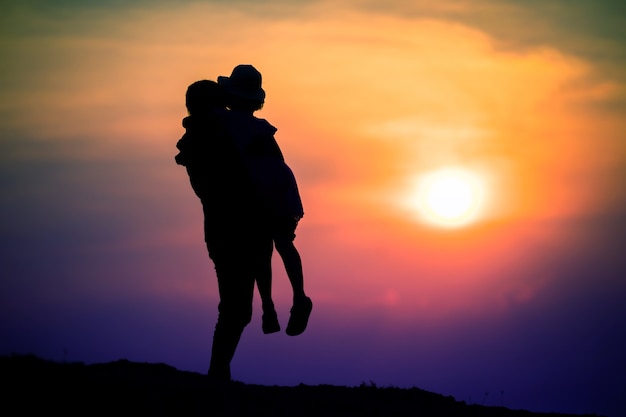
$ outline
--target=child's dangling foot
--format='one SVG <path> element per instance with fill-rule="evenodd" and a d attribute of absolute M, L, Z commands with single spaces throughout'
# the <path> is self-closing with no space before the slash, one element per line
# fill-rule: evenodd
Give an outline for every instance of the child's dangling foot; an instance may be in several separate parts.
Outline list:
<path fill-rule="evenodd" d="M 262 328 L 264 334 L 268 334 L 275 333 L 280 331 L 280 326 L 275 308 L 273 303 L 267 303 L 262 306 L 263 311 L 262 320 Z"/>
<path fill-rule="evenodd" d="M 306 329 L 312 309 L 312 302 L 309 297 L 303 296 L 305 297 L 299 297 L 294 300 L 294 304 L 291 310 L 291 314 L 286 331 L 286 334 L 290 336 L 296 336 L 302 334 Z"/>

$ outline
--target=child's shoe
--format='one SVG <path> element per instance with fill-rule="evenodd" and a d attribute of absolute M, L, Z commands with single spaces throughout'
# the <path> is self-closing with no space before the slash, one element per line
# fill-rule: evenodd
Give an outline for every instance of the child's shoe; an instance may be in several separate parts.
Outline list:
<path fill-rule="evenodd" d="M 302 334 L 305 330 L 307 326 L 308 322 L 312 309 L 312 302 L 309 297 L 305 297 L 300 301 L 295 302 L 291 310 L 291 314 L 286 331 L 286 335 L 295 336 Z"/>
<path fill-rule="evenodd" d="M 262 317 L 262 328 L 264 334 L 268 334 L 275 333 L 280 331 L 280 323 L 279 325 L 277 314 L 273 306 L 272 307 L 264 310 Z"/>

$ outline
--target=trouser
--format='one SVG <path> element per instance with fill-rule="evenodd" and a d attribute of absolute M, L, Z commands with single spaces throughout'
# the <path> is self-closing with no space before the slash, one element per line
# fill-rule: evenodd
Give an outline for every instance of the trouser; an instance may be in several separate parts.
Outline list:
<path fill-rule="evenodd" d="M 214 263 L 217 276 L 220 300 L 218 308 L 218 318 L 213 339 L 211 363 L 209 374 L 218 379 L 230 379 L 230 364 L 245 326 L 250 322 L 252 315 L 252 306 L 255 277 L 271 262 L 272 248 L 272 241 L 270 235 L 248 229 L 238 231 L 241 233 L 220 233 L 215 230 L 207 234 L 207 246 L 210 256 Z"/>

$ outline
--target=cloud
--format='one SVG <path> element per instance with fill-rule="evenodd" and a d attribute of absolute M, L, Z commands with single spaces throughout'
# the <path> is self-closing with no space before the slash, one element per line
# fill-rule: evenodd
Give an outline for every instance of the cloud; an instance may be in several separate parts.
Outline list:
<path fill-rule="evenodd" d="M 64 339 L 76 344 L 77 360 L 133 351 L 139 356 L 152 354 L 144 340 L 161 340 L 167 332 L 192 334 L 184 347 L 163 342 L 164 359 L 204 367 L 210 338 L 207 320 L 214 320 L 217 293 L 214 272 L 204 249 L 200 208 L 181 167 L 174 165 L 175 143 L 183 131 L 184 91 L 191 81 L 228 74 L 234 65 L 253 62 L 263 73 L 269 100 L 260 114 L 279 128 L 277 138 L 300 183 L 306 211 L 296 242 L 303 256 L 307 289 L 314 295 L 317 311 L 310 338 L 284 345 L 263 339 L 277 362 L 298 353 L 303 358 L 330 356 L 337 378 L 370 378 L 370 372 L 393 383 L 416 384 L 415 374 L 442 390 L 464 390 L 458 376 L 480 374 L 481 385 L 528 378 L 532 386 L 546 371 L 554 387 L 562 386 L 562 369 L 574 369 L 586 382 L 600 357 L 603 373 L 623 349 L 614 339 L 622 319 L 625 176 L 624 78 L 618 12 L 601 28 L 600 18 L 610 12 L 609 2 L 18 2 L 0 15 L 0 194 L 2 243 L 2 315 L 11 336 L 2 347 L 61 352 Z M 443 165 L 461 165 L 476 172 L 489 184 L 489 211 L 477 223 L 452 232 L 421 225 L 398 201 L 412 197 L 412 184 L 422 174 Z M 291 289 L 277 258 L 274 284 L 277 306 L 290 307 Z M 328 384 L 324 368 L 293 356 L 293 363 Z M 267 372 L 246 371 L 248 379 L 273 376 L 274 362 L 266 362 Z M 285 380 L 299 379 L 301 368 L 285 370 Z M 526 363 L 509 368 L 511 355 L 521 355 Z M 254 364 L 258 352 L 240 351 Z M 560 358 L 559 349 L 572 348 L 571 356 Z M 381 355 L 395 360 L 376 366 Z M 108 352 L 99 343 L 105 333 Z M 443 370 L 430 362 L 449 364 Z"/>
<path fill-rule="evenodd" d="M 3 142 L 3 164 L 13 185 L 4 199 L 5 204 L 25 192 L 30 196 L 11 209 L 16 217 L 38 206 L 57 215 L 39 220 L 51 233 L 64 235 L 63 245 L 82 248 L 93 258 L 101 251 L 118 261 L 109 268 L 118 272 L 109 289 L 132 276 L 134 280 L 128 291 L 171 289 L 170 272 L 175 267 L 141 268 L 147 253 L 198 247 L 188 276 L 174 286 L 192 297 L 200 284 L 191 271 L 205 268 L 198 203 L 188 189 L 184 173 L 173 163 L 174 143 L 182 133 L 183 97 L 186 86 L 193 80 L 227 74 L 236 63 L 253 62 L 263 73 L 269 100 L 261 114 L 279 127 L 278 139 L 300 182 L 307 214 L 298 237 L 310 264 L 319 297 L 333 305 L 359 281 L 365 284 L 356 305 L 399 311 L 415 308 L 426 317 L 450 317 L 460 309 L 479 309 L 486 300 L 505 309 L 531 302 L 557 278 L 539 271 L 546 261 L 532 249 L 543 244 L 546 252 L 556 251 L 572 220 L 624 209 L 617 173 L 623 170 L 622 122 L 613 113 L 601 111 L 603 103 L 613 103 L 623 93 L 618 82 L 599 78 L 594 63 L 553 47 L 502 48 L 493 33 L 458 17 L 495 10 L 491 3 L 448 7 L 448 3 L 339 4 L 309 3 L 292 16 L 248 13 L 226 4 L 188 4 L 178 7 L 163 1 L 156 9 L 134 7 L 126 15 L 108 10 L 81 9 L 61 26 L 60 13 L 20 16 L 49 22 L 37 34 L 15 34 L 16 43 L 2 45 L 12 58 L 10 80 L 2 89 L 1 121 L 14 140 Z M 478 172 L 489 186 L 489 205 L 479 225 L 448 239 L 418 223 L 416 214 L 404 210 L 397 201 L 411 198 L 413 179 L 441 166 L 457 164 Z M 380 13 L 374 6 L 392 11 L 414 6 L 413 14 Z M 498 281 L 505 270 L 518 270 L 509 281 Z M 338 273 L 345 277 L 338 282 L 330 278 Z M 93 18 L 87 26 L 82 19 L 87 15 Z M 41 205 L 52 190 L 60 190 Z M 90 224 L 87 234 L 76 231 Z M 393 277 L 380 284 L 380 276 Z M 10 228 L 13 238 L 21 232 Z"/>
<path fill-rule="evenodd" d="M 243 12 L 233 5 L 188 3 L 178 8 L 164 1 L 154 10 L 136 6 L 123 15 L 107 10 L 91 14 L 90 26 L 83 23 L 84 11 L 68 17 L 63 30 L 57 14 L 45 36 L 17 36 L 17 44 L 5 47 L 12 57 L 11 87 L 2 90 L 2 125 L 27 136 L 50 141 L 60 165 L 69 164 L 77 178 L 92 179 L 103 192 L 90 203 L 92 213 L 111 209 L 120 224 L 131 223 L 136 236 L 154 236 L 147 220 L 129 206 L 126 221 L 118 202 L 162 205 L 164 212 L 173 213 L 176 202 L 157 203 L 165 184 L 173 190 L 184 177 L 171 162 L 173 142 L 180 136 L 184 89 L 193 80 L 225 74 L 238 62 L 252 62 L 262 70 L 269 101 L 261 114 L 279 127 L 278 139 L 301 182 L 308 223 L 352 246 L 365 229 L 378 230 L 388 226 L 419 227 L 410 213 L 399 213 L 393 199 L 407 192 L 414 177 L 442 165 L 461 164 L 480 172 L 491 186 L 491 212 L 483 218 L 490 220 L 506 217 L 546 218 L 584 216 L 608 203 L 616 186 L 608 173 L 620 170 L 619 122 L 610 114 L 590 112 L 589 102 L 608 103 L 621 93 L 619 85 L 590 78 L 594 64 L 550 47 L 504 51 L 490 32 L 441 17 L 472 13 L 470 6 L 448 8 L 445 3 L 417 3 L 423 13 L 404 16 L 373 13 L 372 4 L 341 3 L 332 7 L 322 2 L 303 5 L 309 13 L 269 18 Z M 193 230 L 192 220 L 162 233 L 174 239 L 183 239 L 179 230 Z M 123 232 L 118 240 L 140 242 Z M 115 171 L 114 176 L 102 175 L 107 168 Z M 410 7 L 402 2 L 384 7 Z M 197 202 L 188 199 L 188 211 Z M 77 32 L 68 37 L 68 27 Z"/>

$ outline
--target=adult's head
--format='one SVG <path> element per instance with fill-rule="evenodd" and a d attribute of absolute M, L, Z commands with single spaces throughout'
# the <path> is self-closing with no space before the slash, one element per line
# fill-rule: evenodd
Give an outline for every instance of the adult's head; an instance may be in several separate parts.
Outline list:
<path fill-rule="evenodd" d="M 193 83 L 188 87 L 186 94 L 186 106 L 190 115 L 200 115 L 208 112 L 216 108 L 222 108 L 226 106 L 226 102 L 225 95 L 221 86 L 214 81 L 206 80 L 201 80 Z"/>
<path fill-rule="evenodd" d="M 218 84 L 223 87 L 227 96 L 228 108 L 249 111 L 255 111 L 262 108 L 265 100 L 265 92 L 262 87 L 262 75 L 254 66 L 247 64 L 243 64 L 235 67 L 229 77 L 223 76 L 218 76 Z"/>

